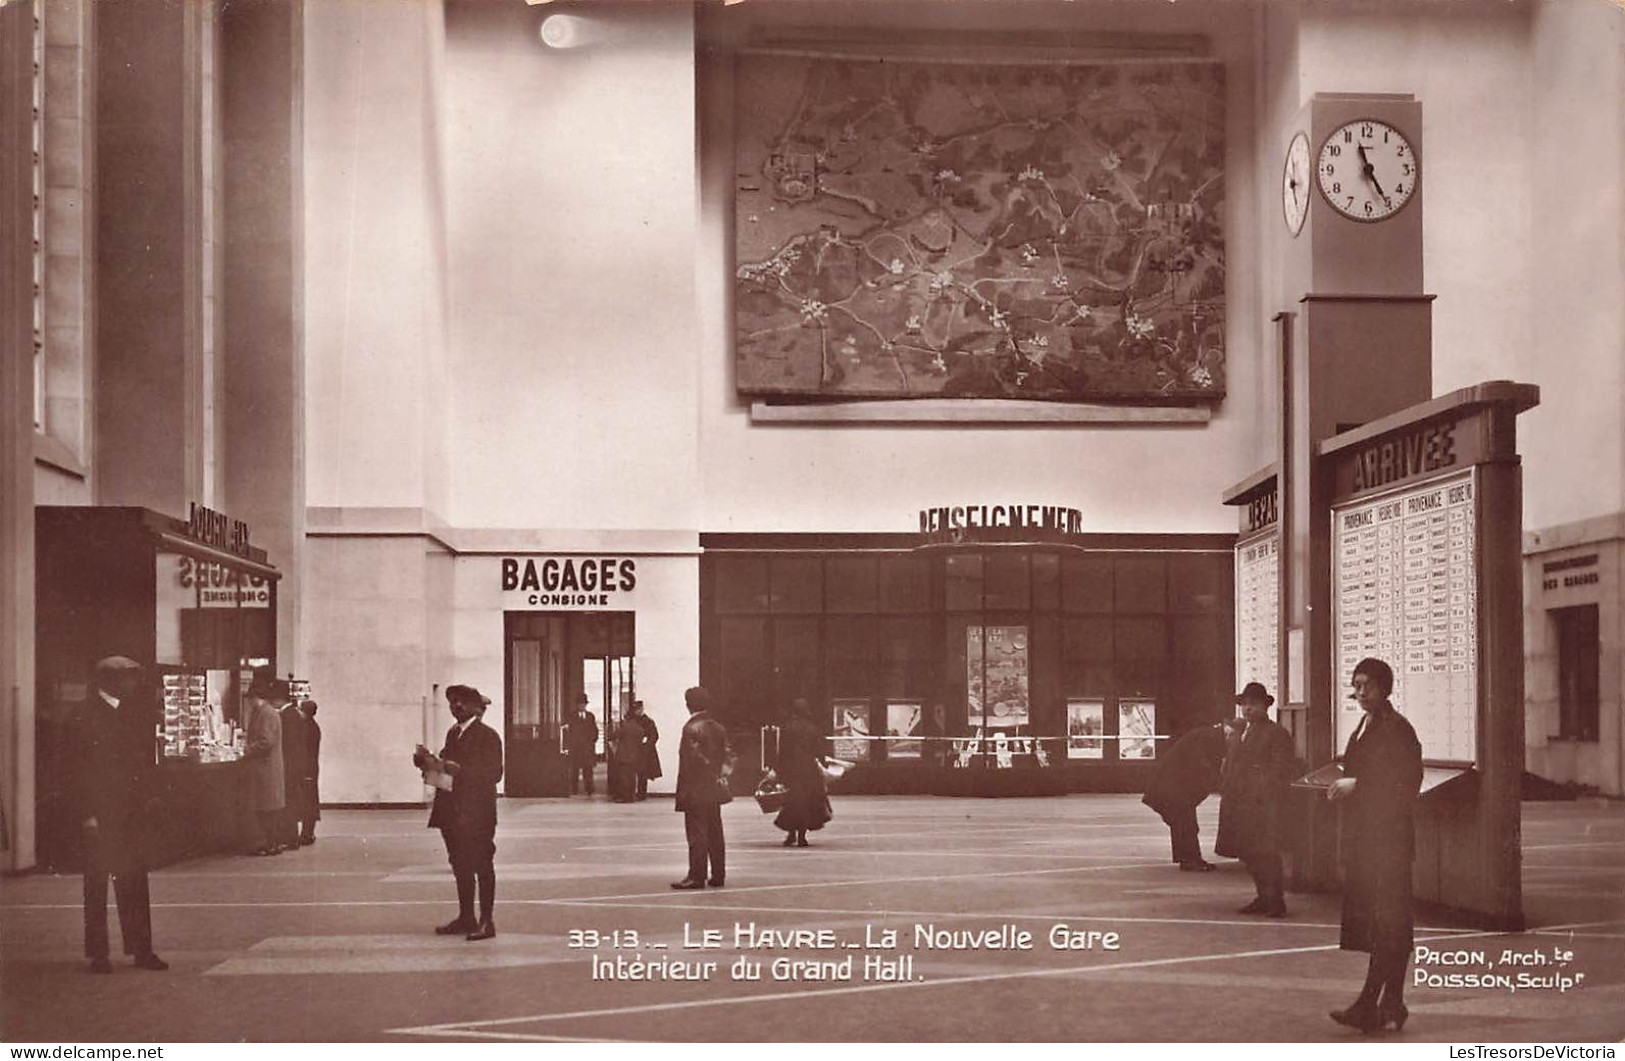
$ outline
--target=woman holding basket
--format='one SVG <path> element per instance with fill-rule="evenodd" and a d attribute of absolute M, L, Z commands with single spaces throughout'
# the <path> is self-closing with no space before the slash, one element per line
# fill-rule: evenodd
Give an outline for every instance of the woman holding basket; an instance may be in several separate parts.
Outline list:
<path fill-rule="evenodd" d="M 806 832 L 820 830 L 833 815 L 821 766 L 823 735 L 813 722 L 811 708 L 805 699 L 797 698 L 792 704 L 790 720 L 782 733 L 776 774 L 787 790 L 784 804 L 773 823 L 787 833 L 782 846 L 809 847 Z"/>

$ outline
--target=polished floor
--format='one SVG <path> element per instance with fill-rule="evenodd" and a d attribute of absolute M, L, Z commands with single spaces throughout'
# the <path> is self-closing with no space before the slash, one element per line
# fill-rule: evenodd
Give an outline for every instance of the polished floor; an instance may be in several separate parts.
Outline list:
<path fill-rule="evenodd" d="M 418 811 L 329 811 L 315 846 L 273 858 L 219 857 L 195 860 L 152 876 L 157 950 L 173 967 L 158 974 L 119 964 L 111 977 L 83 971 L 78 878 L 29 875 L 0 882 L 0 1037 L 12 1042 L 158 1041 L 997 1040 L 1337 1041 L 1357 1038 L 1325 1016 L 1354 996 L 1365 958 L 1338 951 L 1336 896 L 1290 896 L 1291 917 L 1277 921 L 1235 914 L 1252 889 L 1235 862 L 1209 874 L 1180 873 L 1168 863 L 1166 830 L 1132 795 L 1044 799 L 848 798 L 808 849 L 782 849 L 779 834 L 749 800 L 727 807 L 728 886 L 694 893 L 668 889 L 685 867 L 681 820 L 666 802 L 504 801 L 498 843 L 498 938 L 481 943 L 434 936 L 431 928 L 455 912 L 443 848 Z M 1425 974 L 1510 977 L 1505 985 L 1413 987 L 1406 1041 L 1618 1041 L 1625 1033 L 1625 803 L 1587 801 L 1524 805 L 1526 934 L 1496 935 L 1430 921 L 1417 940 L 1436 951 Z M 1204 847 L 1211 843 L 1216 807 L 1202 810 Z"/>

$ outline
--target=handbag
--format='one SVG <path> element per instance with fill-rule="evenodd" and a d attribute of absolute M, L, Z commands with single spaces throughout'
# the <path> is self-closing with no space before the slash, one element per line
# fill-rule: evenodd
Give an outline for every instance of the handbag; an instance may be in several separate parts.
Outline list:
<path fill-rule="evenodd" d="M 771 773 L 764 776 L 755 791 L 754 797 L 763 814 L 772 814 L 778 812 L 785 805 L 788 788 Z"/>

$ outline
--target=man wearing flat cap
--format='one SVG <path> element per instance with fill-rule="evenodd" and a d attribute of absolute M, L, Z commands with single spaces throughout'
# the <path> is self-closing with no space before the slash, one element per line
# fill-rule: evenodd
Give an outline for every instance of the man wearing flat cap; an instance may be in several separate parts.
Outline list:
<path fill-rule="evenodd" d="M 1237 697 L 1247 728 L 1226 761 L 1223 772 L 1219 830 L 1215 850 L 1220 855 L 1241 858 L 1253 878 L 1257 897 L 1243 908 L 1239 912 L 1279 918 L 1286 915 L 1283 878 L 1281 824 L 1289 781 L 1294 771 L 1293 741 L 1285 729 L 1269 719 L 1268 709 L 1275 701 L 1260 682 L 1248 682 Z"/>
<path fill-rule="evenodd" d="M 110 973 L 106 891 L 109 875 L 113 880 L 123 946 L 138 968 L 159 971 L 169 968 L 153 951 L 148 876 L 147 831 L 150 825 L 149 801 L 155 797 L 157 745 L 154 730 L 161 716 L 158 698 L 144 681 L 140 665 L 125 656 L 109 656 L 94 664 L 94 691 L 69 719 L 69 790 L 74 797 L 84 841 L 83 900 L 86 956 L 92 973 Z"/>
<path fill-rule="evenodd" d="M 488 940 L 496 935 L 493 918 L 495 886 L 494 858 L 497 817 L 495 788 L 503 773 L 503 750 L 500 736 L 481 720 L 489 701 L 470 685 L 449 685 L 446 690 L 447 703 L 456 722 L 447 732 L 442 750 L 436 756 L 419 744 L 412 759 L 436 788 L 428 827 L 440 829 L 456 884 L 459 908 L 458 917 L 434 930 L 441 935 L 464 935 L 468 941 Z M 476 887 L 479 901 L 478 918 L 475 914 Z"/>

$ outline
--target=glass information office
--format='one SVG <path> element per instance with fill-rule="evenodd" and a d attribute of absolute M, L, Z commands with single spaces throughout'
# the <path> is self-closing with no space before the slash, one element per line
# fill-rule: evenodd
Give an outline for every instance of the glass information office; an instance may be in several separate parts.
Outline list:
<path fill-rule="evenodd" d="M 701 681 L 716 692 L 739 754 L 772 758 L 774 742 L 757 738 L 760 728 L 781 725 L 793 700 L 804 697 L 824 720 L 832 754 L 858 764 L 843 783 L 848 791 L 974 793 L 1138 790 L 1166 738 L 1234 713 L 1232 535 L 1074 535 L 1065 544 L 1008 542 L 922 545 L 915 535 L 715 535 L 701 535 Z"/>

